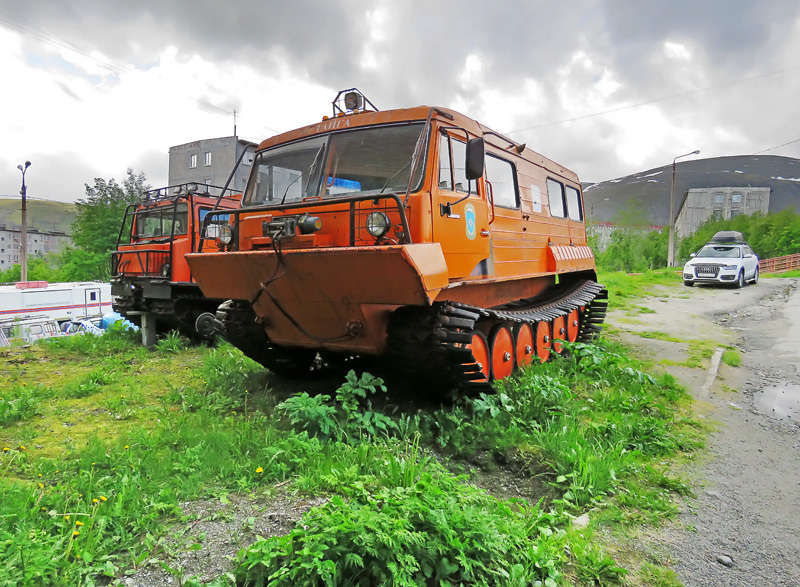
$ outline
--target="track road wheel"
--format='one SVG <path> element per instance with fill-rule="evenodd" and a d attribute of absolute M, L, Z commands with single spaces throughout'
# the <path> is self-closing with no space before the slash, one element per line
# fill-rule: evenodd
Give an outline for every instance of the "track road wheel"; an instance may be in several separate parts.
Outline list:
<path fill-rule="evenodd" d="M 492 370 L 493 379 L 498 380 L 506 378 L 513 372 L 514 366 L 514 345 L 513 338 L 510 331 L 506 326 L 498 325 L 493 330 L 490 339 Z"/>
<path fill-rule="evenodd" d="M 536 323 L 535 332 L 535 352 L 541 362 L 545 362 L 549 359 L 551 347 L 551 324 L 547 321 L 541 321 Z"/>
<path fill-rule="evenodd" d="M 515 326 L 514 330 L 515 350 L 515 362 L 517 368 L 522 368 L 530 364 L 533 358 L 534 347 L 533 332 L 530 325 L 526 323 L 522 323 Z"/>
<path fill-rule="evenodd" d="M 568 315 L 566 319 L 567 321 L 567 340 L 574 343 L 577 339 L 579 334 L 579 313 L 578 309 L 573 309 Z"/>
<path fill-rule="evenodd" d="M 567 333 L 566 326 L 566 316 L 560 316 L 553 320 L 553 329 L 552 333 L 553 345 L 552 347 L 554 352 L 561 354 L 563 350 L 563 346 L 562 341 L 566 340 Z"/>
<path fill-rule="evenodd" d="M 491 361 L 488 342 L 484 334 L 478 330 L 472 333 L 472 339 L 468 346 L 472 353 L 474 359 L 484 377 L 474 380 L 478 382 L 488 382 L 491 377 Z"/>

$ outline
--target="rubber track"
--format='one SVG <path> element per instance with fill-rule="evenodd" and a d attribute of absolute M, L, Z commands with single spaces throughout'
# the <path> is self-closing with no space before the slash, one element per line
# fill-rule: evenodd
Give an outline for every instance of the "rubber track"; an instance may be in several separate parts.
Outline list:
<path fill-rule="evenodd" d="M 471 342 L 473 330 L 482 323 L 527 323 L 533 325 L 540 321 L 549 321 L 568 314 L 575 309 L 579 310 L 579 341 L 589 340 L 599 333 L 606 315 L 608 302 L 608 292 L 601 284 L 586 280 L 555 291 L 548 298 L 539 297 L 521 300 L 491 309 L 481 308 L 453 302 L 442 302 L 416 312 L 410 309 L 390 324 L 389 337 L 390 354 L 406 368 L 420 371 L 420 365 L 425 365 L 432 381 L 440 381 L 445 385 L 459 388 L 469 394 L 494 391 L 490 382 L 476 381 L 482 378 L 481 368 L 466 345 Z M 433 328 L 429 335 L 422 331 L 432 323 Z"/>

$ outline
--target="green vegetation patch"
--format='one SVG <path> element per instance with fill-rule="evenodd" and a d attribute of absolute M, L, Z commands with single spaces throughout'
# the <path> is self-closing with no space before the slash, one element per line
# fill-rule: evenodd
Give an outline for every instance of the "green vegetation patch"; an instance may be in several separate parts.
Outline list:
<path fill-rule="evenodd" d="M 73 337 L 31 347 L 4 349 L 0 433 L 0 584 L 86 585 L 118 580 L 148 562 L 169 560 L 165 538 L 181 520 L 181 502 L 230 494 L 270 495 L 278 485 L 295 496 L 327 496 L 325 503 L 308 511 L 289 534 L 259 541 L 241 550 L 230 573 L 217 579 L 217 584 L 440 585 L 592 585 L 621 583 L 628 572 L 603 545 L 594 529 L 659 523 L 676 513 L 672 496 L 690 493 L 684 481 L 672 473 L 674 463 L 701 446 L 705 432 L 689 415 L 687 394 L 669 376 L 653 377 L 626 356 L 627 349 L 610 343 L 567 344 L 568 353 L 544 365 L 536 365 L 497 385 L 496 391 L 433 409 L 385 407 L 386 384 L 376 376 L 351 372 L 334 392 L 280 394 L 272 390 L 270 374 L 225 343 L 213 349 L 189 348 L 176 336 L 163 338 L 152 352 L 140 348 L 130 336 L 114 331 L 101 337 Z M 484 482 L 497 475 L 525 488 L 514 500 Z M 591 511 L 590 528 L 574 529 L 572 519 Z"/>

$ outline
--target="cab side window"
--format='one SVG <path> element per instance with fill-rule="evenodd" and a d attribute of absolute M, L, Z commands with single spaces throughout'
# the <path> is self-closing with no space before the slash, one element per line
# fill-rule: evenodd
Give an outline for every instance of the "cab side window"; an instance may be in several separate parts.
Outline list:
<path fill-rule="evenodd" d="M 441 135 L 439 155 L 439 188 L 454 191 L 478 195 L 475 180 L 467 182 L 465 169 L 466 149 L 466 143 L 446 135 Z"/>
<path fill-rule="evenodd" d="M 565 217 L 564 194 L 564 186 L 559 181 L 547 178 L 547 188 L 550 212 L 551 216 L 556 217 L 563 218 Z"/>
<path fill-rule="evenodd" d="M 580 195 L 577 189 L 568 185 L 566 188 L 566 198 L 568 219 L 575 221 L 582 221 L 583 219 L 581 205 Z"/>
<path fill-rule="evenodd" d="M 515 209 L 519 207 L 519 200 L 516 179 L 515 167 L 512 163 L 494 156 L 494 155 L 487 153 L 485 159 L 485 179 L 490 186 L 492 198 L 495 205 L 498 206 Z"/>

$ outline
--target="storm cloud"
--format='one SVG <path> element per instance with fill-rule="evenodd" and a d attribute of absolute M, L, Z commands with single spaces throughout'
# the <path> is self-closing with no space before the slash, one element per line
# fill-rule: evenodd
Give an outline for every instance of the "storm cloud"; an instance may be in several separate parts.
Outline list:
<path fill-rule="evenodd" d="M 85 129 L 90 141 L 58 145 L 58 152 L 79 149 L 75 159 L 89 161 L 99 128 L 113 127 L 118 117 L 137 119 L 137 126 L 152 124 L 150 135 L 113 137 L 115 141 L 126 141 L 115 169 L 155 161 L 145 153 L 168 152 L 169 145 L 227 133 L 218 121 L 237 109 L 241 134 L 256 140 L 320 118 L 337 90 L 357 86 L 381 109 L 434 104 L 456 108 L 577 171 L 584 180 L 600 181 L 671 162 L 674 156 L 699 147 L 703 156 L 746 154 L 770 149 L 770 154 L 798 156 L 800 143 L 772 149 L 800 137 L 793 122 L 800 114 L 796 99 L 800 86 L 800 4 L 786 0 L 750 1 L 731 0 L 669 1 L 480 2 L 473 0 L 355 2 L 350 0 L 277 2 L 155 1 L 126 2 L 30 0 L 23 5 L 0 0 L 0 25 L 14 42 L 23 66 L 17 75 L 53 75 L 67 107 L 53 95 L 49 108 L 74 108 L 92 96 L 114 100 L 143 88 L 142 95 L 102 115 Z M 6 166 L 27 155 L 3 143 L 0 159 Z M 143 169 L 155 184 L 164 175 L 166 156 L 161 170 Z M 166 85 L 178 75 L 184 85 Z M 12 192 L 3 182 L 0 193 Z"/>

